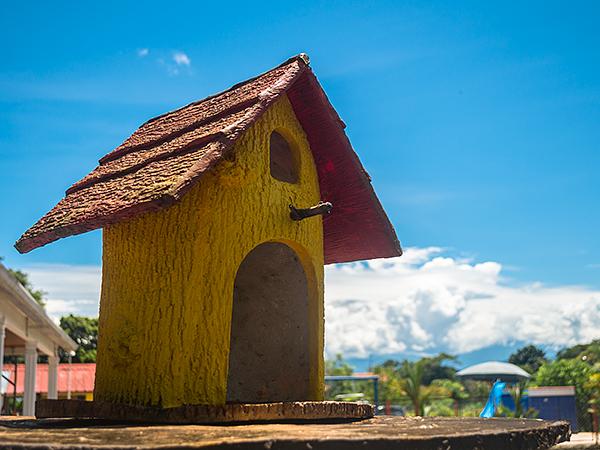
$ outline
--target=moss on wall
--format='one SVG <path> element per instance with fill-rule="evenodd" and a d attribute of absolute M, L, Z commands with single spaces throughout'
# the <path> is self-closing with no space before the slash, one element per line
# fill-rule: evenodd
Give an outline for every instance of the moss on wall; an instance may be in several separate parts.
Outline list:
<path fill-rule="evenodd" d="M 293 248 L 299 256 L 309 281 L 309 341 L 311 368 L 310 400 L 321 400 L 323 392 L 323 236 L 321 217 L 315 217 L 299 222 L 290 220 L 288 206 L 290 202 L 299 207 L 308 207 L 320 201 L 316 170 L 306 137 L 294 114 L 288 99 L 283 96 L 236 143 L 232 156 L 206 175 L 173 207 L 105 228 L 103 236 L 103 280 L 101 298 L 95 398 L 99 400 L 168 407 L 184 404 L 223 404 L 226 398 L 228 359 L 234 281 L 238 267 L 246 255 L 258 244 L 269 241 L 283 242 Z M 274 180 L 269 173 L 269 137 L 272 130 L 277 130 L 294 144 L 300 158 L 300 179 L 297 185 Z"/>

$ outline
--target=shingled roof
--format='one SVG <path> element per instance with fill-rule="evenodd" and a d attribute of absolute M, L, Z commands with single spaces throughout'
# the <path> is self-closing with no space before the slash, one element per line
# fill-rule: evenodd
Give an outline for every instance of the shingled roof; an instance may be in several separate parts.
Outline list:
<path fill-rule="evenodd" d="M 324 250 L 326 264 L 401 255 L 401 249 L 393 229 L 372 188 L 369 177 L 362 166 L 344 131 L 345 126 L 333 108 L 309 66 L 307 55 L 299 55 L 288 60 L 281 65 L 259 76 L 236 85 L 221 93 L 152 119 L 145 123 L 119 146 L 100 160 L 98 167 L 67 190 L 64 198 L 21 237 L 15 245 L 19 252 L 24 253 L 63 237 L 78 234 L 129 219 L 146 212 L 166 208 L 181 198 L 194 183 L 198 182 L 202 174 L 216 165 L 233 146 L 237 139 L 282 95 L 287 94 L 295 113 L 307 136 L 317 169 L 322 200 L 333 202 L 334 210 L 324 220 Z"/>

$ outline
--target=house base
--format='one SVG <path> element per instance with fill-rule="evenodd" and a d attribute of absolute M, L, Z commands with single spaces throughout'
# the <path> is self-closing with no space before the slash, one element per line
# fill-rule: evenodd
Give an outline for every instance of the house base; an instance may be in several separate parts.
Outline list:
<path fill-rule="evenodd" d="M 529 419 L 499 419 L 377 416 L 372 419 L 339 423 L 275 424 L 271 423 L 251 424 L 242 426 L 222 425 L 151 425 L 114 423 L 93 419 L 32 419 L 2 416 L 0 420 L 0 447 L 24 450 L 56 449 L 67 450 L 104 450 L 108 448 L 158 450 L 182 448 L 204 450 L 263 450 L 267 449 L 290 450 L 306 449 L 321 450 L 427 450 L 454 449 L 505 450 L 509 449 L 532 450 L 547 449 L 570 438 L 569 422 L 553 422 Z"/>
<path fill-rule="evenodd" d="M 375 409 L 371 405 L 346 402 L 323 401 L 262 403 L 256 404 L 240 404 L 234 403 L 222 405 L 187 405 L 171 408 L 148 407 L 97 401 L 69 400 L 51 400 L 46 399 L 37 401 L 36 408 L 37 419 L 58 418 L 85 419 L 99 419 L 118 422 L 128 422 L 166 424 L 215 424 L 271 422 L 335 422 L 367 419 L 373 417 Z"/>

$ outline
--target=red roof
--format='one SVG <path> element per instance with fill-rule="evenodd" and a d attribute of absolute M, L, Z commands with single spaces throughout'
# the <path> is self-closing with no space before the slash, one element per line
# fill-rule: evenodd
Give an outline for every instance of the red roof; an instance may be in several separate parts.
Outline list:
<path fill-rule="evenodd" d="M 70 392 L 92 392 L 94 388 L 94 384 L 96 365 L 95 363 L 74 363 L 72 364 L 59 364 L 58 369 L 58 392 L 67 392 L 69 384 L 69 370 L 70 372 Z M 36 374 L 36 392 L 41 393 L 47 393 L 48 389 L 48 364 L 38 364 Z M 24 380 L 25 368 L 24 364 L 18 364 L 17 369 L 17 394 L 22 394 L 24 391 Z M 14 364 L 4 364 L 3 369 L 4 372 L 10 372 L 9 379 L 14 380 Z M 7 395 L 12 394 L 13 390 L 12 384 L 7 386 Z"/>
<path fill-rule="evenodd" d="M 361 378 L 377 376 L 379 375 L 373 372 L 356 372 L 352 374 L 353 376 Z"/>
<path fill-rule="evenodd" d="M 67 190 L 66 197 L 22 236 L 14 246 L 23 253 L 63 237 L 81 233 L 134 217 L 145 212 L 165 208 L 181 198 L 203 173 L 215 166 L 232 148 L 235 142 L 280 96 L 287 94 L 297 117 L 307 135 L 317 168 L 322 201 L 333 202 L 333 213 L 324 217 L 324 250 L 326 264 L 401 255 L 401 249 L 393 229 L 372 188 L 369 177 L 352 148 L 344 130 L 345 126 L 333 108 L 309 66 L 305 55 L 300 55 L 257 77 L 234 86 L 228 90 L 148 121 L 118 147 L 100 160 L 99 167 Z"/>

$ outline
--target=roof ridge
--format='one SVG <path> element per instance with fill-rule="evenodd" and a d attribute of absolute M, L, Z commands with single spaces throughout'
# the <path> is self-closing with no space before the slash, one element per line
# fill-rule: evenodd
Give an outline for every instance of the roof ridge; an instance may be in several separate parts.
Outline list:
<path fill-rule="evenodd" d="M 191 106 L 199 104 L 224 94 L 228 92 L 252 82 L 261 77 L 295 61 L 301 62 L 308 67 L 309 63 L 309 59 L 307 53 L 301 53 L 287 59 L 287 60 L 277 66 L 246 80 L 239 82 L 224 90 L 206 97 L 200 100 L 194 101 L 181 107 L 175 109 L 154 117 L 141 124 L 139 128 L 140 128 L 159 119 L 182 110 Z"/>
<path fill-rule="evenodd" d="M 251 98 L 234 105 L 212 116 L 208 116 L 180 129 L 156 139 L 139 144 L 132 144 L 126 145 L 122 144 L 106 155 L 99 159 L 100 165 L 119 158 L 134 151 L 150 148 L 157 144 L 161 144 L 184 134 L 207 123 L 221 118 L 239 111 L 256 103 L 261 98 Z M 277 66 L 266 71 L 256 76 L 236 84 L 220 92 L 190 103 L 160 115 L 154 117 L 141 124 L 138 128 L 138 130 L 151 123 L 168 116 L 196 105 L 199 105 L 250 83 L 257 79 L 294 62 L 300 62 L 307 67 L 309 63 L 308 55 L 301 53 L 290 58 Z M 67 192 L 78 184 L 76 182 Z"/>
<path fill-rule="evenodd" d="M 297 80 L 299 76 L 306 72 L 308 66 L 305 60 L 301 59 L 305 65 L 301 65 L 298 70 L 291 73 L 287 72 L 283 74 L 270 86 L 262 91 L 258 94 L 259 102 L 254 106 L 240 119 L 222 130 L 222 143 L 224 144 L 220 153 L 216 151 L 207 158 L 203 158 L 191 167 L 188 170 L 181 178 L 179 182 L 173 186 L 170 194 L 179 199 L 189 189 L 198 176 L 220 159 L 223 154 L 230 151 L 238 137 L 262 115 L 293 83 Z M 299 55 L 298 58 L 303 57 Z"/>

